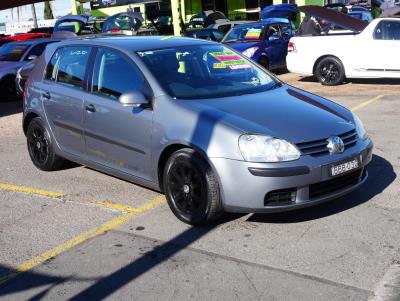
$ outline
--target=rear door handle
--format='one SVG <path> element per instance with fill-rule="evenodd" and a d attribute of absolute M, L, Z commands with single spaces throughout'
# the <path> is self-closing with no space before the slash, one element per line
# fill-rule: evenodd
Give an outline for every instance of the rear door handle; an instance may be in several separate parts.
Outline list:
<path fill-rule="evenodd" d="M 47 100 L 51 98 L 51 96 L 49 92 L 45 92 L 42 94 L 43 98 L 47 99 Z"/>
<path fill-rule="evenodd" d="M 89 104 L 89 105 L 85 107 L 86 111 L 94 113 L 95 111 L 96 113 L 96 109 L 94 105 L 93 104 Z"/>

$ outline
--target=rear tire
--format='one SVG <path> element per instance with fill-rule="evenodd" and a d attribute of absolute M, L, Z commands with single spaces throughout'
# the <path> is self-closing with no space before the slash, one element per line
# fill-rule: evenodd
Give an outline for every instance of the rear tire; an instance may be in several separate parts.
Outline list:
<path fill-rule="evenodd" d="M 209 164 L 196 152 L 192 149 L 186 148 L 177 151 L 171 155 L 165 166 L 163 175 L 164 191 L 170 208 L 177 218 L 186 223 L 193 225 L 206 224 L 216 219 L 222 215 L 223 211 L 219 190 L 219 185 L 216 177 Z"/>
<path fill-rule="evenodd" d="M 29 154 L 32 161 L 35 166 L 39 169 L 45 171 L 50 171 L 57 170 L 63 167 L 66 162 L 64 159 L 55 154 L 54 149 L 53 142 L 49 133 L 40 117 L 36 117 L 30 121 L 27 131 L 27 145 Z"/>
<path fill-rule="evenodd" d="M 335 57 L 326 57 L 319 62 L 316 67 L 315 75 L 318 80 L 322 85 L 333 86 L 341 84 L 345 79 L 345 71 L 343 65 L 339 59 Z"/>

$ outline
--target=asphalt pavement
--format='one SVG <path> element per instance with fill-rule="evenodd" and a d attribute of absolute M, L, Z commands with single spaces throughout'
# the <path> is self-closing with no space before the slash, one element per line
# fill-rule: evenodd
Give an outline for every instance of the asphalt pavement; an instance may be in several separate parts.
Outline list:
<path fill-rule="evenodd" d="M 399 81 L 353 81 L 338 87 L 322 87 L 312 79 L 284 73 L 278 76 L 294 85 L 327 97 L 355 111 L 363 121 L 375 145 L 373 160 L 369 167 L 369 177 L 366 184 L 345 197 L 314 207 L 287 213 L 238 215 L 228 214 L 217 224 L 206 227 L 191 227 L 178 221 L 169 210 L 162 195 L 156 192 L 72 163 L 67 169 L 54 172 L 43 172 L 34 168 L 27 153 L 25 138 L 21 129 L 21 104 L 0 102 L 0 300 L 245 300 L 385 300 L 400 300 L 400 182 L 397 175 L 400 171 L 399 139 L 400 117 Z"/>

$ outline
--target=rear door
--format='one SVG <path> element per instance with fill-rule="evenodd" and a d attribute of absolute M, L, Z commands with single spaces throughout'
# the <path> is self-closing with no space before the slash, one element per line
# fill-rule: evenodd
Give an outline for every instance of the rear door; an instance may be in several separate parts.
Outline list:
<path fill-rule="evenodd" d="M 82 157 L 86 156 L 83 132 L 83 100 L 85 93 L 85 79 L 90 56 L 92 48 L 85 46 L 72 46 L 57 50 L 53 56 L 47 68 L 42 91 L 42 97 L 48 121 L 52 129 L 54 135 L 61 150 L 71 155 Z"/>
<path fill-rule="evenodd" d="M 92 95 L 85 99 L 85 112 L 84 116 L 86 147 L 89 160 L 101 165 L 121 171 L 145 179 L 150 179 L 151 139 L 153 113 L 152 109 L 135 108 L 123 106 L 118 100 L 121 95 L 128 92 L 141 92 L 150 98 L 151 94 L 146 81 L 138 68 L 131 59 L 121 52 L 105 48 L 99 48 L 96 55 L 91 82 Z"/>

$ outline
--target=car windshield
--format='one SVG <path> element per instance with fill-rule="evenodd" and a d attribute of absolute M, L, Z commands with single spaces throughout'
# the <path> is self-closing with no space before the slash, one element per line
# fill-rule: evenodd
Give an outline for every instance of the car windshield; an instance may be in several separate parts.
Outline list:
<path fill-rule="evenodd" d="M 269 90 L 278 86 L 279 82 L 268 73 L 264 71 L 243 57 L 225 46 L 216 44 L 217 45 L 206 45 L 188 46 L 148 51 L 138 52 L 139 56 L 150 70 L 167 93 L 176 98 L 187 99 L 195 99 L 225 97 L 256 93 Z"/>
<path fill-rule="evenodd" d="M 224 39 L 223 42 L 229 43 L 232 42 L 248 42 L 257 41 L 261 40 L 264 34 L 265 28 L 264 26 L 260 25 L 250 25 L 246 26 L 234 27 L 227 35 Z"/>
<path fill-rule="evenodd" d="M 29 47 L 29 45 L 23 44 L 5 44 L 4 46 L 0 47 L 0 61 L 19 61 L 22 57 Z"/>

